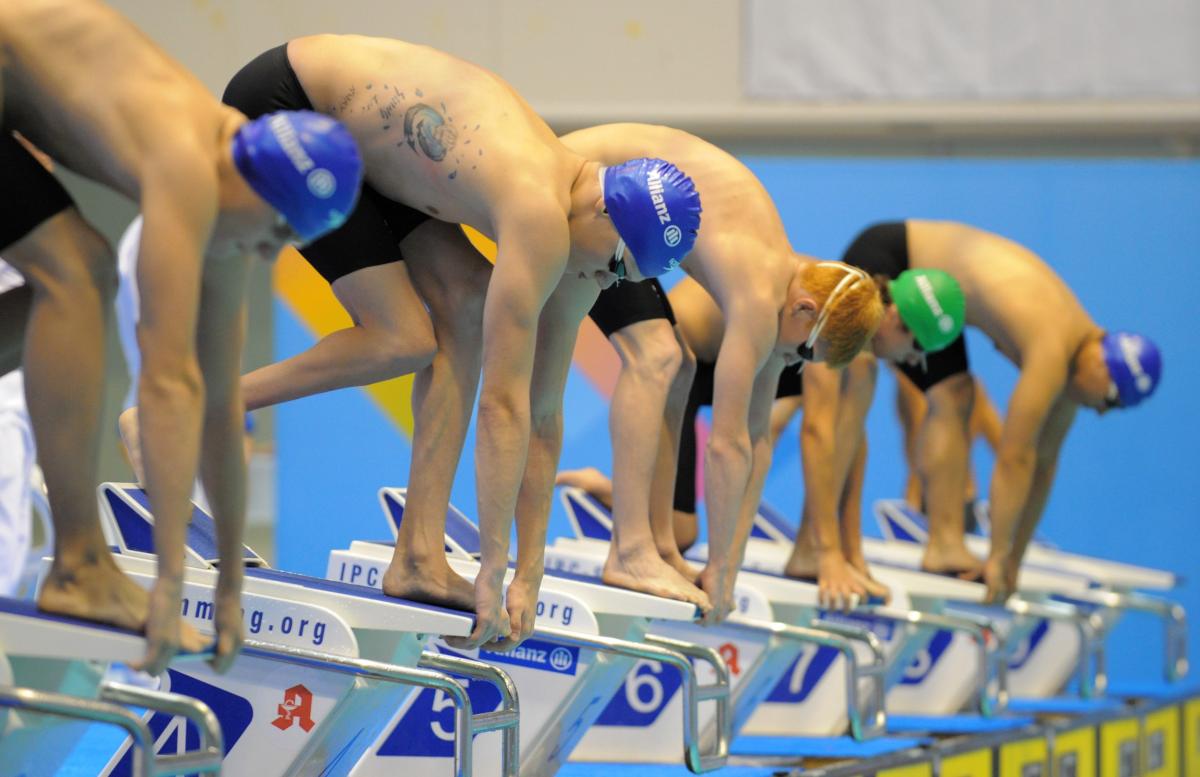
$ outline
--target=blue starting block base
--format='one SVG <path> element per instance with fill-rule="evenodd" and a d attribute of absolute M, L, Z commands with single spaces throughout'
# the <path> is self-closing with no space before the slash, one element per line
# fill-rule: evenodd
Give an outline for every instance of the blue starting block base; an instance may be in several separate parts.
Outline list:
<path fill-rule="evenodd" d="M 1187 777 L 1200 774 L 1200 686 L 1188 685 L 1119 688 L 1120 695 L 1089 701 L 1071 698 L 1013 700 L 1006 715 L 989 719 L 974 715 L 936 716 L 890 716 L 888 737 L 860 743 L 848 738 L 739 737 L 732 743 L 730 765 L 711 774 L 721 777 L 947 777 L 1022 777 L 1026 775 L 1077 775 L 1081 777 Z M 558 773 L 564 777 L 651 777 L 688 774 L 685 768 L 655 764 L 617 764 L 571 763 Z"/>
<path fill-rule="evenodd" d="M 1016 730 L 1030 725 L 1035 722 L 1032 717 L 1020 716 L 1009 716 L 986 718 L 976 715 L 922 716 L 910 715 L 906 716 L 889 716 L 887 722 L 889 732 L 897 734 L 910 735 L 918 734 L 940 736 L 949 736 L 983 734 L 991 734 Z"/>
<path fill-rule="evenodd" d="M 899 738 L 887 737 L 864 741 L 858 741 L 848 736 L 836 737 L 786 737 L 742 736 L 734 740 L 731 746 L 731 754 L 739 756 L 775 756 L 817 759 L 869 759 L 924 746 L 930 743 L 930 739 L 918 738 Z"/>
<path fill-rule="evenodd" d="M 557 777 L 663 777 L 682 777 L 693 774 L 683 765 L 610 763 L 568 763 L 557 772 Z M 795 773 L 791 767 L 738 766 L 727 766 L 707 774 L 717 777 L 781 777 Z"/>

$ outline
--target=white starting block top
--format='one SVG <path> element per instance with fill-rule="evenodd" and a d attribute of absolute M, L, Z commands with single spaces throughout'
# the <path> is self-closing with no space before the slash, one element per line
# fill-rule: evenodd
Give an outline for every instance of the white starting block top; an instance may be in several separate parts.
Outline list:
<path fill-rule="evenodd" d="M 89 660 L 135 664 L 145 658 L 145 643 L 141 634 L 80 619 L 40 612 L 33 602 L 8 598 L 0 598 L 0 654 L 11 656 L 26 656 L 68 661 Z"/>
<path fill-rule="evenodd" d="M 1025 558 L 1025 565 L 1081 576 L 1099 585 L 1122 590 L 1146 589 L 1151 590 L 1170 590 L 1180 583 L 1176 575 L 1168 571 L 1067 552 L 1038 541 L 1036 537 L 1028 548 Z M 902 500 L 876 500 L 872 508 L 878 524 L 885 536 L 903 542 L 921 544 L 928 535 L 927 518 Z M 985 557 L 989 551 L 989 541 L 986 537 L 968 534 L 966 538 L 967 547 L 974 554 Z"/>
<path fill-rule="evenodd" d="M 574 596 L 582 601 L 596 614 L 684 621 L 694 620 L 696 616 L 695 607 L 691 604 L 604 585 L 594 579 L 547 569 L 542 582 L 542 588 Z M 349 549 L 351 553 L 367 558 L 385 562 L 391 559 L 392 550 L 390 546 L 376 542 L 353 541 Z M 479 571 L 479 562 L 465 558 L 447 557 L 451 567 L 459 574 L 472 581 Z M 511 567 L 506 576 L 506 582 L 511 580 L 514 573 Z"/>
<path fill-rule="evenodd" d="M 252 564 L 245 571 L 244 593 L 325 608 L 336 613 L 352 628 L 458 636 L 470 635 L 474 620 L 473 614 L 389 597 L 370 587 L 270 569 L 257 553 L 247 548 L 243 558 Z M 108 526 L 120 550 L 116 557 L 123 568 L 152 576 L 155 572 L 154 556 L 138 547 L 138 539 L 152 533 L 153 523 L 143 489 L 135 485 L 105 483 L 100 488 L 102 512 L 117 527 Z M 215 588 L 218 574 L 208 556 L 210 538 L 215 537 L 215 526 L 212 517 L 195 506 L 185 542 L 191 562 L 186 571 L 187 580 Z"/>
<path fill-rule="evenodd" d="M 1035 593 L 1069 595 L 1087 590 L 1091 587 L 1090 582 L 1086 577 L 1067 573 L 1062 573 L 1023 565 L 1019 572 L 1017 587 L 1019 591 Z M 924 551 L 922 546 L 912 543 L 863 538 L 863 553 L 869 562 L 876 562 L 919 571 Z"/>
<path fill-rule="evenodd" d="M 364 586 L 289 573 L 267 568 L 247 568 L 243 590 L 244 594 L 323 608 L 335 613 L 352 629 L 369 629 L 455 636 L 470 635 L 474 619 L 473 614 L 388 597 L 380 591 Z M 131 555 L 117 555 L 116 559 L 121 568 L 131 573 L 152 576 L 156 573 L 154 562 Z M 187 568 L 185 572 L 185 581 L 214 589 L 219 575 L 216 569 Z"/>

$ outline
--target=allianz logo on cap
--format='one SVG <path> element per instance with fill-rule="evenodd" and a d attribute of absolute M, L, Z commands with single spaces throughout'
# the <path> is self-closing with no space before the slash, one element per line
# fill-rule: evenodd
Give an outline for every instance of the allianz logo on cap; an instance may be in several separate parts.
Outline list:
<path fill-rule="evenodd" d="M 1123 334 L 1119 339 L 1122 356 L 1126 364 L 1135 378 L 1135 385 L 1139 392 L 1144 394 L 1152 388 L 1152 379 L 1145 371 L 1139 358 L 1141 350 L 1138 346 L 1136 338 Z"/>
<path fill-rule="evenodd" d="M 944 333 L 952 331 L 954 324 L 953 319 L 945 312 L 937 298 L 931 284 L 926 276 L 920 275 L 915 280 L 924 300 L 936 317 L 939 329 Z"/>
<path fill-rule="evenodd" d="M 647 173 L 647 186 L 653 204 L 661 224 L 666 224 L 672 221 L 663 195 L 664 185 L 659 167 L 654 167 Z M 675 243 L 667 243 L 672 246 L 678 244 L 678 238 Z M 664 231 L 664 240 L 667 236 Z"/>
<path fill-rule="evenodd" d="M 276 114 L 269 118 L 268 125 L 280 146 L 299 173 L 304 174 L 316 166 L 301 144 L 293 126 L 285 114 Z"/>

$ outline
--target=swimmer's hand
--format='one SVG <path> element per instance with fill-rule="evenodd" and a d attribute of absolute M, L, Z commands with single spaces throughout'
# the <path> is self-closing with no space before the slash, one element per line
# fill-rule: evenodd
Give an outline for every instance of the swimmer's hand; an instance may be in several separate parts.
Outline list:
<path fill-rule="evenodd" d="M 984 581 L 987 587 L 985 602 L 995 604 L 1002 604 L 1016 591 L 1016 580 L 1017 574 L 1015 566 L 1008 556 L 990 556 L 984 565 Z"/>
<path fill-rule="evenodd" d="M 700 588 L 707 594 L 712 604 L 712 608 L 703 616 L 702 621 L 705 625 L 711 625 L 722 622 L 737 609 L 734 599 L 734 583 L 736 576 L 736 571 L 728 570 L 713 564 L 709 563 L 700 574 L 699 583 Z"/>
<path fill-rule="evenodd" d="M 511 650 L 531 636 L 535 628 L 536 610 L 541 579 L 541 575 L 537 575 L 535 579 L 518 574 L 509 586 L 506 598 L 506 606 L 510 627 L 509 638 L 494 649 L 501 650 Z"/>
<path fill-rule="evenodd" d="M 511 632 L 511 622 L 503 599 L 503 571 L 497 576 L 485 573 L 481 568 L 475 582 L 476 620 L 471 634 L 466 637 L 445 637 L 446 643 L 456 649 L 468 650 L 483 647 L 490 650 L 501 649 L 500 641 L 508 638 Z"/>
<path fill-rule="evenodd" d="M 824 609 L 847 612 L 855 608 L 868 597 L 867 587 L 839 551 L 822 553 L 819 561 L 818 584 L 819 589 L 818 596 L 820 606 Z"/>
<path fill-rule="evenodd" d="M 242 647 L 244 636 L 244 619 L 241 604 L 241 592 L 244 575 L 243 566 L 237 565 L 222 566 L 216 592 L 214 625 L 216 630 L 215 654 L 209 661 L 210 666 L 218 673 L 225 673 L 233 664 Z"/>
<path fill-rule="evenodd" d="M 206 639 L 188 624 L 181 622 L 181 581 L 160 578 L 150 592 L 149 605 L 145 627 L 146 655 L 142 662 L 132 668 L 153 675 L 158 675 L 165 671 L 169 663 L 179 651 L 198 652 L 205 648 Z"/>

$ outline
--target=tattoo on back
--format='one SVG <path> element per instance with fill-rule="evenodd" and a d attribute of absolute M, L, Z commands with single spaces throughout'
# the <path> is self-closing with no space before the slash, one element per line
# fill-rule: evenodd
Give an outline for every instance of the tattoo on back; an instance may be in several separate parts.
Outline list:
<path fill-rule="evenodd" d="M 418 145 L 422 153 L 433 161 L 442 161 L 455 146 L 458 134 L 439 112 L 424 103 L 417 103 L 406 111 L 404 119 L 404 134 L 406 143 L 416 153 Z"/>
<path fill-rule="evenodd" d="M 435 162 L 446 162 L 454 168 L 446 172 L 448 180 L 454 180 L 462 167 L 464 148 L 473 141 L 468 135 L 479 131 L 482 125 L 461 122 L 461 129 L 454 127 L 455 120 L 445 102 L 439 100 L 436 108 L 425 102 L 415 102 L 406 108 L 407 94 L 396 84 L 380 83 L 381 89 L 376 91 L 374 82 L 363 82 L 363 100 L 358 100 L 358 87 L 352 86 L 334 103 L 327 107 L 326 112 L 333 116 L 378 114 L 381 131 L 387 132 L 403 116 L 403 140 L 395 145 L 410 150 Z M 467 164 L 474 171 L 484 150 L 477 145 Z M 421 98 L 425 93 L 419 88 L 414 88 L 414 97 Z"/>

